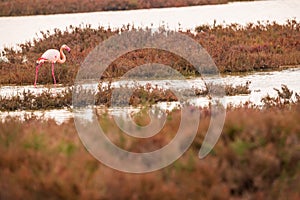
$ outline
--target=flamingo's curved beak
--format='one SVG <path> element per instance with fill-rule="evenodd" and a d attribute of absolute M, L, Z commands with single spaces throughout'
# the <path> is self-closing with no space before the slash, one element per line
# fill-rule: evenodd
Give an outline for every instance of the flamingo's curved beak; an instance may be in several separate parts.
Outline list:
<path fill-rule="evenodd" d="M 62 45 L 64 46 L 64 50 L 66 50 L 69 54 L 71 50 L 71 48 L 66 45 Z"/>

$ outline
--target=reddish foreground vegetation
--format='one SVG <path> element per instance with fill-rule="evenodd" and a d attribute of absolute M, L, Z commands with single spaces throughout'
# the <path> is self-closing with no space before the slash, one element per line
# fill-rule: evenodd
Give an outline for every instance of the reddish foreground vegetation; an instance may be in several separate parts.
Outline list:
<path fill-rule="evenodd" d="M 249 24 L 244 27 L 234 24 L 226 26 L 197 26 L 195 35 L 188 31 L 182 33 L 188 35 L 194 39 L 206 49 L 213 59 L 221 73 L 228 72 L 241 72 L 257 70 L 276 69 L 283 65 L 300 65 L 300 23 L 295 20 L 291 20 L 282 25 L 274 23 L 258 24 Z M 88 26 L 85 27 L 71 27 L 65 31 L 55 30 L 54 35 L 49 32 L 42 33 L 42 39 L 35 40 L 31 43 L 21 44 L 22 51 L 16 52 L 11 49 L 6 49 L 3 53 L 7 58 L 9 62 L 0 61 L 0 84 L 31 84 L 34 82 L 35 64 L 36 59 L 46 50 L 50 48 L 54 48 L 58 49 L 64 43 L 72 48 L 71 54 L 67 54 L 67 62 L 61 65 L 57 65 L 55 70 L 57 82 L 63 84 L 73 84 L 78 70 L 81 64 L 89 53 L 100 43 L 110 37 L 124 31 L 128 31 L 131 27 L 130 26 L 115 30 L 101 28 L 95 29 Z M 144 49 L 127 53 L 116 60 L 109 66 L 101 78 L 112 78 L 119 77 L 134 67 L 140 65 L 152 62 L 163 64 L 171 67 L 188 76 L 195 75 L 199 75 L 195 70 L 192 65 L 182 58 L 169 52 L 152 49 Z M 40 75 L 38 81 L 39 84 L 52 84 L 51 68 L 50 64 L 45 64 L 40 70 Z"/>
<path fill-rule="evenodd" d="M 0 199 L 7 199 L 166 199 L 290 199 L 300 199 L 300 123 L 300 106 L 298 104 L 281 107 L 274 106 L 263 110 L 243 107 L 228 110 L 225 123 L 221 137 L 211 153 L 204 160 L 199 160 L 197 155 L 210 121 L 209 111 L 202 110 L 200 124 L 197 135 L 190 149 L 178 160 L 171 165 L 158 171 L 140 175 L 123 173 L 110 169 L 93 158 L 87 151 L 79 140 L 73 121 L 67 122 L 59 126 L 53 121 L 44 122 L 33 119 L 29 119 L 24 122 L 13 119 L 0 123 Z M 130 151 L 141 152 L 158 149 L 172 139 L 180 122 L 180 111 L 175 111 L 170 114 L 164 127 L 160 133 L 149 139 L 133 139 L 129 137 L 124 137 L 124 133 L 116 126 L 110 115 L 102 114 L 99 118 L 101 126 L 111 140 L 119 146 Z M 147 124 L 147 119 L 140 116 L 135 120 L 141 124 Z"/>
<path fill-rule="evenodd" d="M 167 0 L 169 1 L 161 0 L 100 0 L 96 1 L 88 0 L 52 0 L 51 2 L 48 0 L 41 0 L 37 1 L 31 0 L 2 0 L 0 3 L 0 16 L 9 16 L 30 15 L 49 14 L 68 13 L 89 12 L 100 11 L 123 10 L 140 9 L 157 8 L 172 7 L 193 6 L 198 5 L 221 4 L 236 1 L 236 0 Z M 237 0 L 242 2 L 243 0 Z"/>

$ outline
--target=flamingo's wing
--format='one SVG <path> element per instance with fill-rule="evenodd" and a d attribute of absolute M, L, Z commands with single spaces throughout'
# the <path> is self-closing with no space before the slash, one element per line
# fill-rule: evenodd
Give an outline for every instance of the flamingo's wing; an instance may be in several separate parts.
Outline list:
<path fill-rule="evenodd" d="M 58 50 L 54 49 L 50 49 L 46 51 L 41 57 L 43 59 L 45 59 L 51 62 L 55 62 L 54 63 L 60 58 L 60 52 Z"/>

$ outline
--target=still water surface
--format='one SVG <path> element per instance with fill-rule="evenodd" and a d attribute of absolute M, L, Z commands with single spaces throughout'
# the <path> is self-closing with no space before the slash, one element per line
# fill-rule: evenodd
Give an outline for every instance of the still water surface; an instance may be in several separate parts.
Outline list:
<path fill-rule="evenodd" d="M 128 24 L 133 24 L 137 27 L 151 27 L 156 28 L 163 25 L 170 29 L 175 30 L 182 29 L 184 30 L 189 29 L 193 30 L 197 25 L 206 24 L 213 24 L 215 19 L 217 24 L 224 24 L 237 23 L 243 25 L 250 22 L 255 23 L 259 20 L 264 22 L 269 21 L 275 21 L 278 23 L 283 23 L 288 19 L 300 19 L 300 0 L 269 0 L 267 1 L 241 2 L 237 2 L 221 5 L 214 5 L 174 8 L 136 10 L 126 11 L 100 12 L 85 13 L 31 16 L 11 17 L 0 17 L 0 50 L 6 47 L 14 47 L 18 44 L 40 37 L 39 31 L 52 31 L 56 28 L 64 31 L 69 25 L 78 26 L 81 24 L 89 24 L 96 29 L 99 26 L 115 28 L 119 28 Z M 236 76 L 224 76 L 223 80 L 225 84 L 234 84 L 232 85 L 244 84 L 248 81 L 251 81 L 250 87 L 251 95 L 241 95 L 230 97 L 226 97 L 226 104 L 231 103 L 235 105 L 248 101 L 261 105 L 260 99 L 268 94 L 272 96 L 276 95 L 274 88 L 280 88 L 283 83 L 296 92 L 300 92 L 300 68 L 286 70 L 273 72 L 258 72 L 251 74 Z M 73 117 L 71 109 L 56 110 L 31 112 L 26 111 L 10 112 L 0 112 L 0 120 L 4 120 L 6 116 L 18 116 L 22 117 L 33 114 L 44 119 L 53 118 L 60 123 Z M 50 88 L 41 86 L 37 89 L 32 86 L 2 86 L 0 89 L 0 96 L 11 96 L 20 95 L 24 90 L 33 92 L 37 94 Z M 155 84 L 165 87 L 171 84 L 179 88 L 184 88 L 185 84 L 179 81 L 168 82 L 164 81 L 159 81 Z M 204 97 L 193 99 L 189 100 L 198 106 L 206 106 L 210 101 Z M 171 109 L 176 106 L 176 103 L 160 103 L 157 105 L 163 109 Z M 189 84 L 196 87 L 203 84 L 202 79 L 189 79 Z M 109 112 L 114 115 L 118 115 L 122 112 L 117 109 L 110 109 Z M 66 88 L 57 88 L 55 92 L 59 92 Z M 117 81 L 116 86 L 121 85 Z"/>
<path fill-rule="evenodd" d="M 227 75 L 222 77 L 222 80 L 225 85 L 244 85 L 248 81 L 252 82 L 249 86 L 251 93 L 247 95 L 225 96 L 225 105 L 231 104 L 234 105 L 238 105 L 249 101 L 256 105 L 262 105 L 261 99 L 267 95 L 274 96 L 277 94 L 274 88 L 280 89 L 282 84 L 287 85 L 289 89 L 293 90 L 295 92 L 300 93 L 300 68 L 289 69 L 280 71 L 268 72 L 257 72 L 249 74 L 237 75 Z M 37 117 L 45 119 L 52 118 L 59 124 L 73 117 L 72 109 L 60 109 L 62 110 L 33 111 L 0 112 L 0 119 L 4 119 L 8 116 L 20 116 L 21 120 L 26 115 L 36 115 Z M 187 85 L 193 88 L 202 88 L 203 84 L 203 80 L 199 78 L 192 78 L 194 79 L 180 80 L 161 80 L 148 82 L 148 81 L 133 82 L 134 84 L 127 83 L 126 85 L 130 87 L 136 84 L 143 85 L 150 83 L 153 85 L 157 85 L 162 88 L 170 88 L 171 85 L 176 90 L 180 90 L 187 87 Z M 32 86 L 2 86 L 0 89 L 0 96 L 11 96 L 22 95 L 23 91 L 30 91 L 37 95 L 46 90 L 50 90 L 56 93 L 58 93 L 65 89 L 64 87 L 52 88 L 40 86 L 37 89 Z M 197 98 L 192 98 L 187 101 L 197 106 L 203 107 L 208 105 L 210 101 L 207 97 L 201 97 Z M 159 108 L 163 110 L 171 110 L 181 104 L 178 102 L 173 102 L 169 103 L 163 102 L 156 105 Z M 125 113 L 119 108 L 111 108 L 99 107 L 97 111 L 104 112 L 108 111 L 112 115 L 121 115 Z M 117 81 L 112 83 L 113 86 L 117 88 L 126 83 Z M 137 108 L 127 108 L 129 112 L 136 112 L 140 110 Z"/>
<path fill-rule="evenodd" d="M 300 0 L 267 0 L 269 1 L 237 2 L 220 5 L 213 5 L 175 8 L 150 9 L 123 11 L 95 12 L 89 13 L 66 14 L 47 15 L 12 17 L 0 17 L 0 48 L 12 46 L 31 40 L 40 36 L 40 31 L 52 30 L 56 28 L 64 31 L 69 25 L 78 26 L 81 24 L 89 24 L 96 29 L 99 26 L 115 28 L 119 28 L 128 24 L 133 24 L 137 27 L 151 27 L 156 28 L 163 25 L 172 30 L 184 29 L 189 29 L 193 30 L 196 26 L 203 24 L 213 24 L 215 19 L 217 24 L 228 24 L 232 23 L 245 24 L 251 22 L 256 23 L 258 20 L 263 21 L 275 21 L 279 23 L 283 23 L 288 19 L 300 19 Z"/>

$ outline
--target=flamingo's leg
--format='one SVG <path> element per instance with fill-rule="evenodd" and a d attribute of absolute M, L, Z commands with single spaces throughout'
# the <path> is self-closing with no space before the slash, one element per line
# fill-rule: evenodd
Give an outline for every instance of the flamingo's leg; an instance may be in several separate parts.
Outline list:
<path fill-rule="evenodd" d="M 56 85 L 56 81 L 54 71 L 54 63 L 52 63 L 52 74 L 54 82 L 55 87 Z"/>
<path fill-rule="evenodd" d="M 36 83 L 37 81 L 39 68 L 42 64 L 38 64 L 37 66 L 36 64 L 36 71 L 35 78 L 34 87 L 36 87 Z"/>

